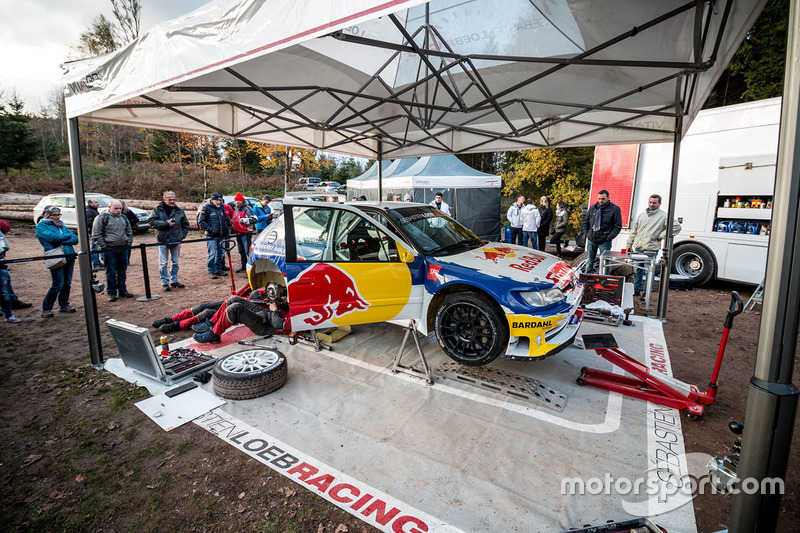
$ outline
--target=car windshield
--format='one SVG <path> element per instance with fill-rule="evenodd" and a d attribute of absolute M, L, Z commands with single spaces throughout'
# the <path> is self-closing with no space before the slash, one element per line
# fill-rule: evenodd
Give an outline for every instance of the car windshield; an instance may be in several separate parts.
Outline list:
<path fill-rule="evenodd" d="M 400 209 L 393 209 L 388 212 L 391 219 L 416 246 L 423 255 L 430 256 L 438 256 L 453 255 L 480 247 L 483 243 L 482 239 L 453 219 L 428 206 L 416 206 Z"/>

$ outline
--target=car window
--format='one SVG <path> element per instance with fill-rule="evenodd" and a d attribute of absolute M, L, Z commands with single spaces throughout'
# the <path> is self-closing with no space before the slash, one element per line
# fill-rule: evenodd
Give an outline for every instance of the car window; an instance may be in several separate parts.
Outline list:
<path fill-rule="evenodd" d="M 111 198 L 105 197 L 97 197 L 95 198 L 98 202 L 98 208 L 107 208 L 110 204 Z"/>
<path fill-rule="evenodd" d="M 380 230 L 368 219 L 348 211 L 340 211 L 336 226 L 334 238 L 334 248 L 337 261 L 399 261 L 396 244 L 393 240 Z"/>
<path fill-rule="evenodd" d="M 68 207 L 67 197 L 61 196 L 54 196 L 50 198 L 48 205 L 50 205 L 61 208 L 65 208 Z"/>
<path fill-rule="evenodd" d="M 389 215 L 401 232 L 411 240 L 424 255 L 437 256 L 452 255 L 476 248 L 482 245 L 482 240 L 471 231 L 463 226 L 453 219 L 428 206 L 417 206 L 389 211 Z"/>
<path fill-rule="evenodd" d="M 333 255 L 329 243 L 329 230 L 332 220 L 333 211 L 329 209 L 323 209 L 295 206 L 293 210 L 294 229 L 295 237 L 297 261 L 301 262 L 331 260 Z"/>

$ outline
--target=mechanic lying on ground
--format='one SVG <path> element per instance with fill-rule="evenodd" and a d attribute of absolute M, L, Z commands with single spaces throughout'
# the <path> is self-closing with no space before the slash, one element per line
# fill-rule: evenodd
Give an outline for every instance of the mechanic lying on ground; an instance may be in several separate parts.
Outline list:
<path fill-rule="evenodd" d="M 266 336 L 272 334 L 277 330 L 283 329 L 285 319 L 281 315 L 278 304 L 271 302 L 268 309 L 240 296 L 230 296 L 209 321 L 202 324 L 207 330 L 192 336 L 198 342 L 212 344 L 221 343 L 221 336 L 227 329 L 236 324 L 242 323 L 251 330 L 254 334 Z M 253 291 L 250 296 L 253 300 L 263 298 L 263 293 L 259 291 Z"/>
<path fill-rule="evenodd" d="M 172 316 L 157 320 L 152 322 L 152 327 L 157 328 L 163 333 L 170 333 L 187 329 L 210 320 L 224 302 L 224 300 L 213 302 L 208 302 L 199 304 L 193 307 L 182 311 Z M 197 331 L 204 331 L 204 329 Z"/>

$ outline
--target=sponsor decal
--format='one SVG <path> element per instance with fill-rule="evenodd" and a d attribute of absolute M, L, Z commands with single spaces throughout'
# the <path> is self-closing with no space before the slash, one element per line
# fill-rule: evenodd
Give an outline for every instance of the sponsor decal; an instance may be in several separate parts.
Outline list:
<path fill-rule="evenodd" d="M 558 327 L 565 319 L 565 315 L 559 314 L 554 316 L 506 315 L 509 325 L 511 335 L 518 337 L 527 337 L 529 340 L 529 356 L 534 357 L 545 355 L 560 345 L 556 343 L 552 344 L 547 342 L 545 338 L 546 333 L 553 329 Z"/>
<path fill-rule="evenodd" d="M 441 269 L 441 265 L 429 265 L 427 273 L 427 279 L 434 281 L 438 281 L 438 276 Z"/>
<path fill-rule="evenodd" d="M 377 529 L 389 533 L 399 533 L 458 532 L 458 530 L 418 510 L 335 469 L 240 421 L 221 410 L 214 410 L 197 419 L 195 423 L 273 470 L 290 479 Z"/>
<path fill-rule="evenodd" d="M 516 257 L 515 250 L 509 247 L 504 247 L 488 248 L 489 247 L 480 249 L 484 253 L 484 257 L 476 256 L 476 258 L 483 260 L 487 260 L 491 261 L 497 265 L 498 261 L 507 257 L 511 258 Z"/>
<path fill-rule="evenodd" d="M 520 257 L 521 263 L 515 263 L 508 265 L 511 267 L 525 272 L 529 272 L 535 268 L 538 265 L 547 259 L 547 256 L 541 255 L 534 252 L 530 252 Z"/>
<path fill-rule="evenodd" d="M 567 288 L 575 278 L 575 274 L 571 267 L 565 262 L 561 261 L 556 263 L 550 268 L 545 276 L 545 278 L 555 283 L 558 288 L 563 289 Z"/>
<path fill-rule="evenodd" d="M 333 318 L 369 308 L 370 303 L 361 297 L 354 279 L 346 272 L 335 265 L 324 263 L 318 263 L 305 270 L 296 278 L 289 283 L 288 288 L 291 303 L 301 304 L 304 313 L 311 313 L 303 320 L 307 325 L 316 326 Z"/>

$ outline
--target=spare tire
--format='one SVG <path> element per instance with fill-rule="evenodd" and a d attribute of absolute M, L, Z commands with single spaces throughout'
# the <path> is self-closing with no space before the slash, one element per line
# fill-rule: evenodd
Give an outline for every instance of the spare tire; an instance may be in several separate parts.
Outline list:
<path fill-rule="evenodd" d="M 279 351 L 272 349 L 256 349 L 234 353 L 220 359 L 216 364 L 212 372 L 214 392 L 220 397 L 228 399 L 241 400 L 260 397 L 279 389 L 286 383 L 288 376 L 288 368 L 285 356 Z"/>

